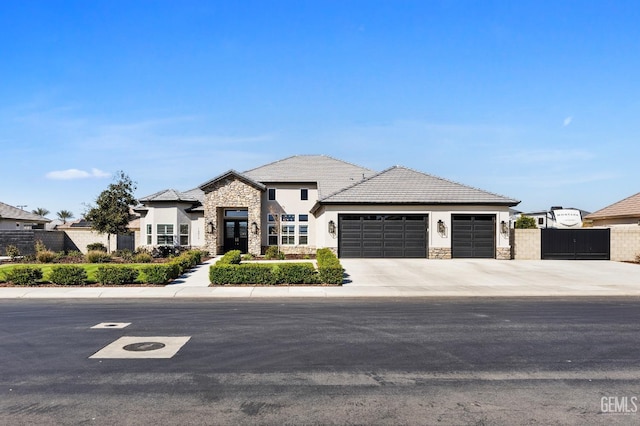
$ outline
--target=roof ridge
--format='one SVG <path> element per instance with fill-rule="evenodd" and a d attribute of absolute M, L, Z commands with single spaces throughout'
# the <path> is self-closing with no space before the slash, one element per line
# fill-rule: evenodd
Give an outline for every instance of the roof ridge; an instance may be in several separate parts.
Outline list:
<path fill-rule="evenodd" d="M 351 166 L 371 171 L 375 171 L 375 170 L 347 161 L 328 155 L 324 154 L 296 154 L 281 159 L 273 161 L 269 163 L 247 170 L 241 173 L 250 173 L 258 169 L 265 168 L 272 165 L 276 164 L 281 163 L 294 158 L 307 157 L 320 157 L 343 163 Z"/>
<path fill-rule="evenodd" d="M 623 199 L 606 206 L 594 212 L 589 214 L 588 216 L 592 216 L 596 215 L 600 212 L 618 205 L 627 201 L 633 198 L 640 196 L 640 192 L 638 192 Z"/>
<path fill-rule="evenodd" d="M 473 186 L 456 181 L 432 174 L 423 172 L 415 169 L 403 166 L 395 166 L 397 167 L 406 169 L 412 171 L 443 181 L 459 185 L 479 191 L 496 196 L 509 199 L 516 201 L 520 201 L 514 198 L 501 194 L 486 190 Z"/>
<path fill-rule="evenodd" d="M 371 177 L 364 178 L 361 180 L 329 194 L 318 201 L 321 201 L 343 192 L 344 192 L 354 187 L 364 183 L 374 178 L 387 172 L 392 169 L 393 169 L 399 166 L 392 166 L 382 171 L 378 172 L 377 172 L 370 176 Z"/>

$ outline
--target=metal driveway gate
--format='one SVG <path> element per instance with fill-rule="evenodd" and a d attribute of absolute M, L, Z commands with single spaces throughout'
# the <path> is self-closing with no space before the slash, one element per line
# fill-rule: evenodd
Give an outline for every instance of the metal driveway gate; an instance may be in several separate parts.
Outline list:
<path fill-rule="evenodd" d="M 427 215 L 339 215 L 339 230 L 338 239 L 339 257 L 346 258 L 426 258 Z"/>
<path fill-rule="evenodd" d="M 541 230 L 541 259 L 588 260 L 610 260 L 610 229 L 558 229 L 550 228 Z"/>

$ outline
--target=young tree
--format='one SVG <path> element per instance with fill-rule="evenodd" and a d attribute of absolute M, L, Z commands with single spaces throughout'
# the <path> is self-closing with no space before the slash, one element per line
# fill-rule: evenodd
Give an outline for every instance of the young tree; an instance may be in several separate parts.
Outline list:
<path fill-rule="evenodd" d="M 51 212 L 49 210 L 45 208 L 40 207 L 36 209 L 31 212 L 35 214 L 44 217 Z"/>
<path fill-rule="evenodd" d="M 66 220 L 74 217 L 73 213 L 70 211 L 66 210 L 62 210 L 56 213 L 59 219 L 63 221 L 63 223 L 66 223 Z"/>
<path fill-rule="evenodd" d="M 127 232 L 127 226 L 129 222 L 130 210 L 130 206 L 135 205 L 136 201 L 132 193 L 136 190 L 136 183 L 131 180 L 123 171 L 119 171 L 116 176 L 116 182 L 109 185 L 107 189 L 101 192 L 96 201 L 96 207 L 89 206 L 89 210 L 85 213 L 85 219 L 92 223 L 92 229 L 101 234 L 107 234 L 108 247 L 110 251 L 110 238 L 111 234 L 122 234 Z"/>

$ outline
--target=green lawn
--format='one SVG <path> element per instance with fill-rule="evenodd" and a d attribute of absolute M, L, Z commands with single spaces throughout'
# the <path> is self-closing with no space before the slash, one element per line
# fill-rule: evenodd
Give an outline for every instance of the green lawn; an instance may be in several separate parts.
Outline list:
<path fill-rule="evenodd" d="M 7 264 L 3 265 L 0 265 L 0 282 L 6 282 L 6 273 L 18 266 L 28 266 L 41 268 L 43 272 L 43 279 L 39 282 L 48 283 L 49 274 L 54 266 L 61 266 L 65 264 Z M 73 264 L 73 266 L 81 266 L 86 270 L 88 279 L 86 280 L 89 284 L 97 282 L 95 275 L 95 273 L 100 266 L 111 265 L 115 264 L 105 263 L 100 264 L 96 263 L 91 264 L 87 263 L 85 264 Z M 124 264 L 121 266 L 128 266 L 138 268 L 151 264 Z"/>

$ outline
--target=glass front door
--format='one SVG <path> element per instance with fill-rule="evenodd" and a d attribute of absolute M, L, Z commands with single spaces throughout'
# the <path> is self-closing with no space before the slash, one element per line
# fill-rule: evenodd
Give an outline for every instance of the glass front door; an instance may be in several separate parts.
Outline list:
<path fill-rule="evenodd" d="M 248 220 L 225 220 L 224 237 L 225 244 L 224 246 L 225 252 L 232 250 L 240 250 L 243 254 L 248 252 Z"/>

